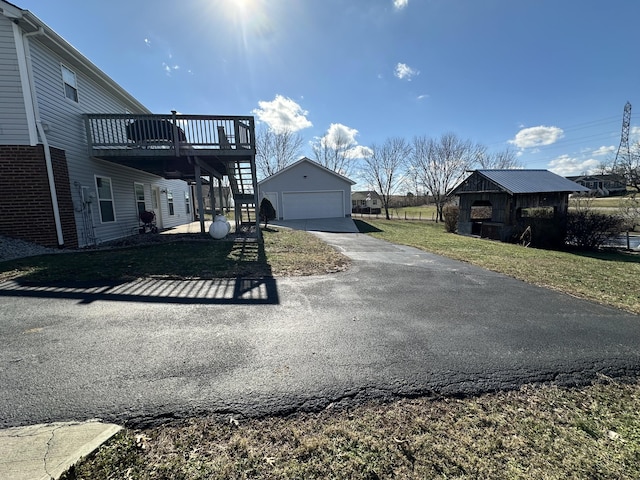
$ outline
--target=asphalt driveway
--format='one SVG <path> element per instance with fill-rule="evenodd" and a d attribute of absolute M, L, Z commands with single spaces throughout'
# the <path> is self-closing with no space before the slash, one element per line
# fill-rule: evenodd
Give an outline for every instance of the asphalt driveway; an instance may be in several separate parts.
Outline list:
<path fill-rule="evenodd" d="M 585 383 L 601 375 L 621 376 L 640 374 L 640 318 L 415 249 L 390 244 L 361 234 L 315 233 L 355 260 L 348 272 L 317 277 L 180 282 L 168 281 L 142 281 L 113 287 L 99 286 L 83 289 L 60 286 L 22 286 L 11 283 L 0 284 L 0 427 L 93 418 L 121 424 L 144 425 L 172 418 L 205 413 L 259 415 L 321 409 L 335 403 L 350 404 L 370 399 L 391 399 L 398 396 L 429 394 L 470 394 L 543 381 L 571 384 Z"/>
<path fill-rule="evenodd" d="M 272 225 L 279 226 L 299 230 L 303 230 L 312 232 L 317 231 L 322 232 L 345 233 L 358 233 L 359 231 L 352 219 L 348 217 L 335 217 L 333 218 L 303 219 L 293 220 L 274 220 L 269 223 Z"/>

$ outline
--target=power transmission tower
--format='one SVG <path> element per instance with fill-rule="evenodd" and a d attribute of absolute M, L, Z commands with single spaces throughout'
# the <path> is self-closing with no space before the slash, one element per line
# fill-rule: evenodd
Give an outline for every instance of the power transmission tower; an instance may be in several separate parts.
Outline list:
<path fill-rule="evenodd" d="M 627 101 L 624 108 L 623 115 L 621 138 L 618 150 L 615 158 L 614 165 L 618 165 L 618 159 L 621 153 L 621 150 L 625 149 L 622 153 L 627 155 L 627 158 L 630 158 L 629 133 L 630 129 L 631 113 L 631 105 L 629 101 Z"/>

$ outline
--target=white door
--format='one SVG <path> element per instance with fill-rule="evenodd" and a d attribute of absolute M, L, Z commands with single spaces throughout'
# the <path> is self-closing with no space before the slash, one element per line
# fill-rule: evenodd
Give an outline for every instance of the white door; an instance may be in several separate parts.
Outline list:
<path fill-rule="evenodd" d="M 299 219 L 328 218 L 345 217 L 344 200 L 344 191 L 322 191 L 320 192 L 283 192 L 282 196 L 283 200 L 283 218 L 288 220 Z"/>
<path fill-rule="evenodd" d="M 152 209 L 156 216 L 156 224 L 157 228 L 162 229 L 161 201 L 160 187 L 156 186 L 152 186 Z"/>

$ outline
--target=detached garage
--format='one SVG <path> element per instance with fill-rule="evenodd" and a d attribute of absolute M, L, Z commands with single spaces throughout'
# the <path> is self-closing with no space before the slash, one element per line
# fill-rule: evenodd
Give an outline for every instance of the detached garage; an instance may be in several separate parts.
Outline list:
<path fill-rule="evenodd" d="M 355 182 L 324 167 L 305 157 L 277 173 L 263 180 L 258 183 L 260 202 L 264 198 L 268 199 L 276 210 L 276 218 L 283 220 L 346 217 L 351 215 L 351 187 Z"/>

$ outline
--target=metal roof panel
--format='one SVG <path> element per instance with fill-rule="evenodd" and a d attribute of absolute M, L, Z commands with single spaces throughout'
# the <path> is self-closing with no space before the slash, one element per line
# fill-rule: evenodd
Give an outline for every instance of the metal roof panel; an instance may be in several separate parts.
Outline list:
<path fill-rule="evenodd" d="M 563 177 L 546 170 L 537 170 L 512 169 L 508 170 L 476 170 L 477 173 L 487 178 L 513 194 L 556 192 L 585 192 L 590 190 L 587 188 Z"/>

